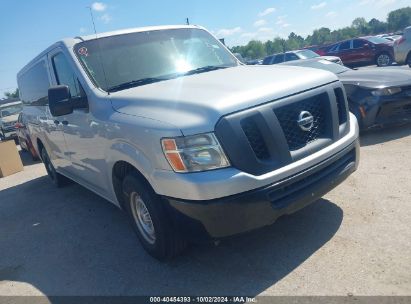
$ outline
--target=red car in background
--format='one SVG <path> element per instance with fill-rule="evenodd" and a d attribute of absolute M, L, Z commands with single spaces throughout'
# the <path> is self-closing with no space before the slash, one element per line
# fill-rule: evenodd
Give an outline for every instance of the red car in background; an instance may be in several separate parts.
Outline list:
<path fill-rule="evenodd" d="M 26 122 L 24 118 L 23 113 L 20 113 L 18 119 L 18 120 L 15 125 L 15 127 L 17 130 L 17 136 L 18 142 L 22 150 L 25 151 L 29 152 L 33 160 L 39 160 L 39 156 L 38 156 L 30 138 L 26 124 Z"/>
<path fill-rule="evenodd" d="M 344 64 L 348 66 L 355 66 L 360 65 L 375 64 L 379 66 L 387 66 L 392 64 L 394 56 L 393 47 L 393 42 L 387 40 L 379 37 L 369 36 L 371 37 L 362 37 L 343 41 L 320 48 L 316 52 L 322 56 L 336 56 L 340 57 Z"/>

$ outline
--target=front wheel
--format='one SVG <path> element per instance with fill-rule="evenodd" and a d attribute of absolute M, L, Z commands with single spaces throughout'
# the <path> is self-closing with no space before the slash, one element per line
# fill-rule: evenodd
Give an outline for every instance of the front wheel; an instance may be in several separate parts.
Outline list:
<path fill-rule="evenodd" d="M 167 212 L 163 199 L 155 193 L 152 188 L 135 173 L 131 173 L 123 180 L 123 190 L 125 206 L 126 211 L 131 221 L 131 223 L 144 249 L 152 256 L 160 260 L 166 260 L 178 255 L 185 249 L 187 243 L 174 226 Z"/>
<path fill-rule="evenodd" d="M 53 183 L 56 187 L 60 187 L 64 185 L 66 182 L 66 178 L 57 172 L 54 167 L 44 146 L 41 150 L 41 158 L 45 166 L 48 175 Z"/>
<path fill-rule="evenodd" d="M 393 60 L 392 60 L 391 56 L 387 53 L 380 53 L 376 58 L 376 62 L 377 66 L 382 67 L 391 65 Z"/>

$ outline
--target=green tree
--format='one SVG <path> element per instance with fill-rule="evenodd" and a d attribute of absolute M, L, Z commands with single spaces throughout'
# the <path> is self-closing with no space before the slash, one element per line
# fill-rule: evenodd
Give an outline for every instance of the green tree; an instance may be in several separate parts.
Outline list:
<path fill-rule="evenodd" d="M 18 88 L 13 92 L 5 92 L 4 95 L 8 98 L 19 98 L 19 90 Z"/>
<path fill-rule="evenodd" d="M 388 15 L 388 28 L 393 31 L 403 30 L 406 27 L 411 25 L 411 7 L 407 7 L 399 9 L 390 12 Z"/>
<path fill-rule="evenodd" d="M 322 28 L 314 30 L 314 31 L 311 38 L 311 44 L 314 45 L 321 45 L 326 44 L 332 42 L 331 37 L 331 32 L 329 28 L 322 27 Z"/>
<path fill-rule="evenodd" d="M 304 38 L 298 35 L 293 32 L 291 32 L 288 37 L 286 44 L 288 50 L 292 50 L 302 48 L 304 45 Z"/>
<path fill-rule="evenodd" d="M 267 55 L 266 50 L 264 45 L 261 41 L 255 40 L 251 40 L 245 47 L 245 48 L 241 54 L 246 58 L 257 59 L 257 58 L 261 58 Z"/>
<path fill-rule="evenodd" d="M 357 30 L 357 32 L 363 35 L 368 35 L 370 32 L 370 28 L 368 22 L 364 19 L 366 18 L 359 17 L 355 19 L 354 19 L 352 23 L 352 27 Z"/>
<path fill-rule="evenodd" d="M 388 16 L 387 23 L 374 18 L 369 21 L 361 17 L 355 18 L 350 26 L 331 31 L 329 28 L 324 27 L 314 30 L 312 34 L 307 36 L 305 39 L 293 32 L 290 33 L 286 40 L 279 37 L 263 42 L 255 40 L 251 41 L 245 46 L 236 46 L 231 49 L 234 52 L 239 53 L 245 58 L 260 58 L 266 55 L 302 48 L 306 46 L 317 45 L 321 46 L 339 41 L 361 36 L 385 33 L 390 30 L 395 31 L 402 30 L 407 26 L 411 26 L 411 7 L 407 7 L 390 12 Z"/>
<path fill-rule="evenodd" d="M 384 22 L 381 21 L 375 18 L 372 18 L 368 23 L 370 29 L 372 34 L 380 34 L 386 32 L 388 29 L 388 23 Z"/>

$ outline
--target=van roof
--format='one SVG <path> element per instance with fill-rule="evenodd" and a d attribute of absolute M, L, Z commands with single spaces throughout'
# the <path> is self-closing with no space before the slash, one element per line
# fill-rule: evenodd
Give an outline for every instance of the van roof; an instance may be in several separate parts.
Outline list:
<path fill-rule="evenodd" d="M 156 26 L 142 27 L 125 29 L 119 30 L 100 33 L 83 36 L 80 36 L 73 38 L 76 39 L 76 43 L 80 41 L 77 40 L 79 39 L 84 41 L 91 40 L 98 38 L 101 38 L 118 35 L 139 32 L 149 31 L 164 30 L 171 29 L 192 28 L 201 28 L 201 27 L 194 25 L 168 25 L 164 26 Z M 63 39 L 66 40 L 68 39 Z"/>
<path fill-rule="evenodd" d="M 19 71 L 17 75 L 17 79 L 22 74 L 34 64 L 42 57 L 53 49 L 63 46 L 67 48 L 72 48 L 76 44 L 80 42 L 85 41 L 112 36 L 132 33 L 148 31 L 152 31 L 173 29 L 196 28 L 204 29 L 203 27 L 195 25 L 164 25 L 162 26 L 153 26 L 132 28 L 119 30 L 100 33 L 90 35 L 78 36 L 71 38 L 66 38 L 59 41 L 53 44 L 47 48 L 34 58 Z"/>

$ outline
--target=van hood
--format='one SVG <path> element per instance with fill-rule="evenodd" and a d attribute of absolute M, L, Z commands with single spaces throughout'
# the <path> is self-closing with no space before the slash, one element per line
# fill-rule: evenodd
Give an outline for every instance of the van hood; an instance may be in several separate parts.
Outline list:
<path fill-rule="evenodd" d="M 114 110 L 125 114 L 144 117 L 168 123 L 180 129 L 184 135 L 189 135 L 212 131 L 220 118 L 224 115 L 242 110 L 267 102 L 288 96 L 339 80 L 333 73 L 316 69 L 286 66 L 244 66 L 240 66 L 186 76 L 110 93 L 111 102 Z"/>

